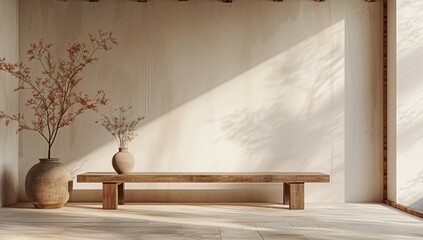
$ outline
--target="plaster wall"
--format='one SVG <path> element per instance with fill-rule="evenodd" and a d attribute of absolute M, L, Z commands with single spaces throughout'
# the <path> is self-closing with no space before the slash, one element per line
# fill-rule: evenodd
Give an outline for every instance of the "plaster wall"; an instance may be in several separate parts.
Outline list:
<path fill-rule="evenodd" d="M 423 57 L 423 1 L 401 0 L 397 0 L 396 13 L 396 60 L 397 64 L 396 75 L 396 132 L 397 136 L 396 141 L 396 199 L 398 203 L 405 205 L 418 210 L 423 211 L 423 133 L 422 127 L 423 123 L 423 86 L 422 82 L 423 68 L 423 63 L 421 60 Z"/>
<path fill-rule="evenodd" d="M 16 123 L 6 128 L 2 123 L 0 126 L 0 207 L 9 205 L 15 203 L 17 200 L 19 184 L 18 183 L 18 135 L 15 133 L 16 129 Z M 0 0 L 0 57 L 5 57 L 8 61 L 15 62 L 19 61 L 19 53 L 18 49 L 19 43 L 19 0 Z M 16 113 L 18 110 L 18 94 L 12 90 L 16 88 L 17 81 L 10 76 L 3 72 L 0 72 L 0 109 L 9 113 Z"/>
<path fill-rule="evenodd" d="M 306 186 L 306 200 L 312 202 L 349 202 L 380 201 L 382 192 L 381 143 L 381 113 L 382 45 L 377 43 L 382 41 L 382 2 L 369 3 L 359 0 L 328 0 L 322 3 L 307 0 L 265 1 L 235 1 L 231 5 L 216 1 L 201 0 L 182 2 L 170 0 L 147 1 L 149 2 L 103 0 L 97 3 L 85 1 L 21 0 L 21 58 L 30 43 L 42 38 L 55 43 L 55 54 L 63 54 L 62 46 L 70 41 L 87 39 L 87 34 L 98 29 L 112 30 L 121 44 L 111 52 L 99 56 L 100 61 L 84 73 L 80 88 L 93 94 L 98 89 L 105 89 L 111 101 L 110 107 L 133 106 L 135 114 L 147 116 L 130 148 L 137 160 L 134 171 L 236 171 L 320 171 L 331 175 L 331 184 L 310 184 Z M 74 174 L 90 171 L 112 171 L 111 158 L 118 148 L 112 137 L 103 129 L 94 123 L 98 118 L 97 113 L 86 113 L 70 127 L 63 129 L 53 150 L 53 155 L 61 158 Z M 128 199 L 134 201 L 255 201 L 282 202 L 282 190 L 280 185 L 225 185 L 142 184 L 131 186 L 142 190 L 129 192 Z M 23 132 L 20 159 L 21 180 L 38 158 L 46 156 L 46 145 L 38 135 Z M 75 184 L 73 200 L 101 200 L 100 184 Z M 25 201 L 24 188 L 20 185 L 20 199 Z"/>
<path fill-rule="evenodd" d="M 397 145 L 396 138 L 397 138 L 396 117 L 397 104 L 396 97 L 396 88 L 397 56 L 396 45 L 397 47 L 396 38 L 396 30 L 397 26 L 396 21 L 397 8 L 396 1 L 388 1 L 388 50 L 387 48 L 388 54 L 388 104 L 388 139 L 387 168 L 388 172 L 387 177 L 387 199 L 396 202 L 397 200 L 397 190 L 396 173 L 397 169 L 396 156 L 397 152 L 396 149 Z"/>

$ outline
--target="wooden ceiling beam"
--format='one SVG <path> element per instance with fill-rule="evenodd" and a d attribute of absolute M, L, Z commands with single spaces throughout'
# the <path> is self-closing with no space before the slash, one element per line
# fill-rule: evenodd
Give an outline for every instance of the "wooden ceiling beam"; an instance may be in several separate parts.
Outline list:
<path fill-rule="evenodd" d="M 227 3 L 231 3 L 234 1 L 232 0 L 222 0 L 222 2 Z M 316 2 L 325 2 L 325 0 L 313 0 Z M 364 0 L 367 2 L 376 2 L 376 0 Z M 88 0 L 91 2 L 98 2 L 101 0 Z M 149 0 L 136 0 L 139 2 L 146 2 Z M 285 0 L 272 0 L 275 2 L 282 2 Z M 187 0 L 178 0 L 181 1 L 189 1 Z"/>
<path fill-rule="evenodd" d="M 325 0 L 313 0 L 316 2 L 325 2 Z M 367 2 L 374 2 L 377 0 L 364 0 Z M 273 0 L 276 1 L 278 0 Z M 283 1 L 284 0 L 282 0 L 282 1 Z"/>

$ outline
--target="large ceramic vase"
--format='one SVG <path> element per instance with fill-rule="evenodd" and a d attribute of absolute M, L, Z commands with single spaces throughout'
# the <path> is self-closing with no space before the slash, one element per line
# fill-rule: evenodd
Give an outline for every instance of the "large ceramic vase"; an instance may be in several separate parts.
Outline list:
<path fill-rule="evenodd" d="M 119 152 L 118 152 L 114 155 L 112 159 L 112 163 L 113 167 L 117 173 L 122 174 L 129 173 L 133 169 L 135 160 L 133 155 L 129 152 L 128 153 L 128 148 L 119 148 Z"/>
<path fill-rule="evenodd" d="M 32 167 L 27 174 L 25 181 L 25 188 L 28 199 L 36 208 L 61 208 L 69 199 L 72 188 L 72 177 L 68 169 L 60 162 L 58 158 L 52 158 L 50 159 L 39 159 L 40 162 Z"/>

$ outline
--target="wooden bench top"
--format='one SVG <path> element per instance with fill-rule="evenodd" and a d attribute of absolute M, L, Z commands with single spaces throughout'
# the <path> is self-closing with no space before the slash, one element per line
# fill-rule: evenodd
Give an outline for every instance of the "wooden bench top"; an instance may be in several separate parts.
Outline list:
<path fill-rule="evenodd" d="M 77 177 L 77 182 L 129 182 L 154 183 L 279 183 L 302 182 L 330 182 L 330 177 L 329 175 L 317 172 L 194 172 L 136 172 L 125 174 L 119 174 L 112 172 L 89 172 L 87 173 L 79 174 Z"/>

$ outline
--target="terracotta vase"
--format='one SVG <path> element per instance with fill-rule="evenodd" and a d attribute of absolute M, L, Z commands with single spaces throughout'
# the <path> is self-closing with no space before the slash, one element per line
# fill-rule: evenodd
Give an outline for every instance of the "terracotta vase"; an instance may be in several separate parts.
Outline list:
<path fill-rule="evenodd" d="M 60 162 L 58 158 L 52 158 L 50 159 L 39 159 L 40 162 L 33 166 L 27 173 L 25 181 L 25 190 L 29 201 L 37 208 L 61 208 L 69 199 L 72 188 L 72 177 L 68 169 Z"/>
<path fill-rule="evenodd" d="M 112 159 L 112 163 L 113 167 L 117 173 L 122 174 L 129 173 L 133 169 L 135 160 L 133 155 L 129 152 L 128 153 L 128 148 L 119 148 L 119 152 L 118 152 L 114 155 Z"/>

